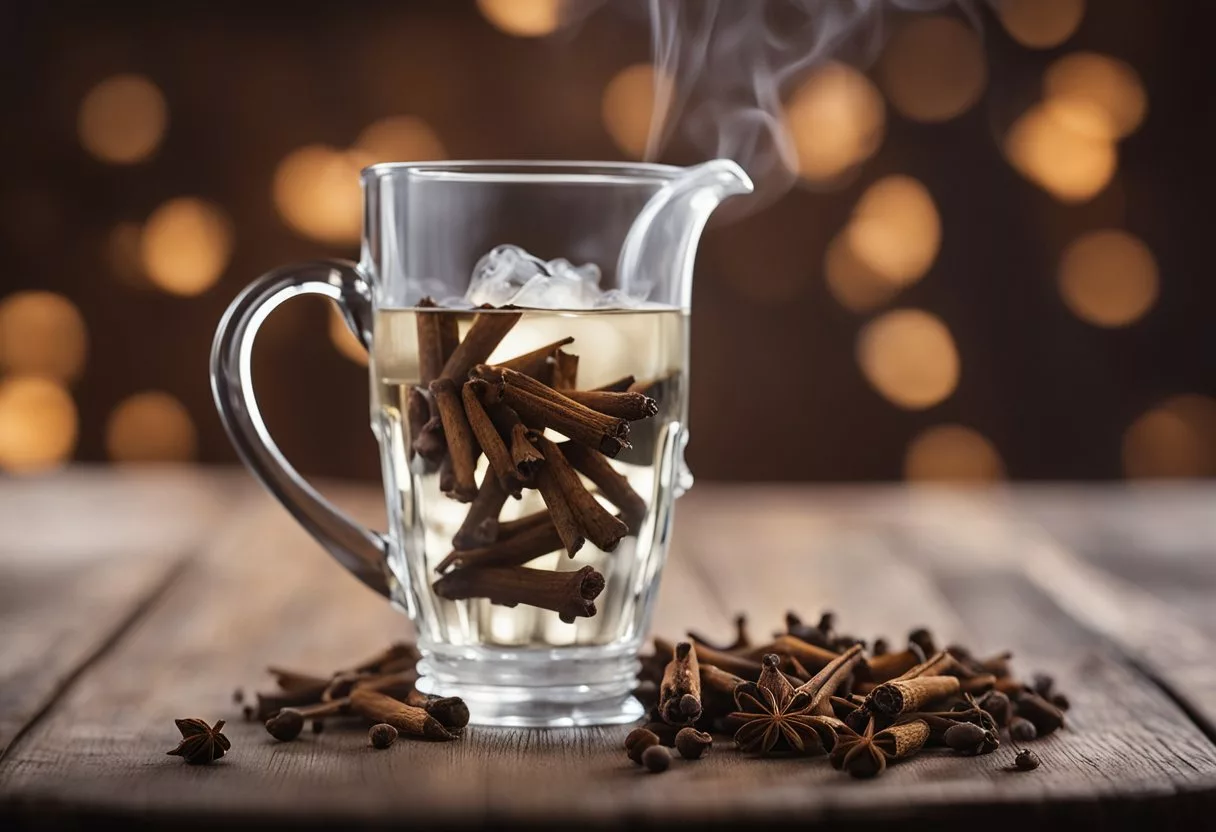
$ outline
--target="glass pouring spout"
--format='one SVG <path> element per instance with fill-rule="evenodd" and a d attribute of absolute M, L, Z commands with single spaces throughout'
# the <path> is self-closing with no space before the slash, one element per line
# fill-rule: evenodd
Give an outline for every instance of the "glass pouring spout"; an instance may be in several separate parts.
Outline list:
<path fill-rule="evenodd" d="M 691 301 L 692 271 L 697 244 L 708 218 L 721 201 L 732 195 L 750 193 L 755 189 L 752 181 L 738 164 L 728 159 L 716 159 L 686 169 L 680 176 L 666 184 L 650 198 L 630 228 L 622 247 L 617 269 L 618 285 L 633 297 L 646 297 L 660 275 L 665 274 L 679 286 L 683 287 L 679 305 L 687 308 Z"/>

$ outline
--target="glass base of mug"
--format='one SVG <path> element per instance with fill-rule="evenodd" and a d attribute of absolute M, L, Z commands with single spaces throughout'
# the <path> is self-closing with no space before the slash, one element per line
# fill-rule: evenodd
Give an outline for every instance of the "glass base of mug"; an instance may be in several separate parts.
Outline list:
<path fill-rule="evenodd" d="M 631 723 L 644 716 L 644 707 L 632 696 L 639 664 L 633 647 L 627 651 L 599 646 L 558 648 L 505 648 L 420 645 L 424 656 L 418 665 L 418 690 L 431 695 L 461 697 L 469 707 L 471 725 L 507 727 L 572 727 Z"/>

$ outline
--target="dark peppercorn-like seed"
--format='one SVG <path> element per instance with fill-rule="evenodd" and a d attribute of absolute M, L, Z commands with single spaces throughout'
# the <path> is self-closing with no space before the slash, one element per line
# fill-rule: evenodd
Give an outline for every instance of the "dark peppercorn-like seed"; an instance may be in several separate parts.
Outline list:
<path fill-rule="evenodd" d="M 665 771 L 669 768 L 671 761 L 671 755 L 667 748 L 661 745 L 656 744 L 647 747 L 641 756 L 641 763 L 651 772 L 656 773 Z"/>
<path fill-rule="evenodd" d="M 1032 678 L 1032 689 L 1041 696 L 1049 699 L 1053 693 L 1054 685 L 1054 679 L 1051 675 L 1044 673 L 1035 673 Z"/>
<path fill-rule="evenodd" d="M 1037 730 L 1034 724 L 1022 717 L 1014 716 L 1010 722 L 1009 729 L 1011 737 L 1016 741 L 1021 742 L 1025 742 L 1033 740 L 1037 737 Z"/>
<path fill-rule="evenodd" d="M 372 746 L 377 749 L 385 749 L 392 745 L 398 737 L 398 731 L 394 726 L 384 723 L 373 725 L 369 731 L 369 740 Z"/>
<path fill-rule="evenodd" d="M 710 751 L 712 747 L 712 736 L 708 733 L 699 731 L 692 727 L 684 727 L 676 736 L 675 745 L 680 755 L 686 759 L 699 759 Z"/>
<path fill-rule="evenodd" d="M 1037 755 L 1032 751 L 1028 749 L 1023 749 L 1018 752 L 1015 758 L 1015 765 L 1018 770 L 1023 771 L 1029 771 L 1039 767 L 1040 761 Z"/>
<path fill-rule="evenodd" d="M 626 738 L 626 749 L 629 759 L 638 764 L 642 764 L 642 755 L 648 748 L 660 745 L 659 737 L 654 732 L 644 728 L 636 728 Z"/>
<path fill-rule="evenodd" d="M 952 726 L 945 731 L 943 739 L 947 746 L 956 751 L 966 754 L 978 754 L 984 745 L 986 732 L 983 728 L 973 723 L 962 722 Z"/>
<path fill-rule="evenodd" d="M 300 734 L 304 725 L 304 718 L 298 710 L 288 708 L 284 708 L 277 714 L 266 721 L 265 726 L 267 731 L 276 739 L 284 742 L 295 740 Z"/>

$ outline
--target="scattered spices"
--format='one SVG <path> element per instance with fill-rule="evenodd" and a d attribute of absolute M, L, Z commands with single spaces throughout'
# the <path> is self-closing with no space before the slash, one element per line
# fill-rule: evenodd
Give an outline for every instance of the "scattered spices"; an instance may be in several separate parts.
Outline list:
<path fill-rule="evenodd" d="M 639 692 L 673 709 L 678 697 L 659 695 L 673 668 L 683 667 L 676 655 L 696 654 L 701 713 L 675 735 L 674 744 L 683 757 L 695 758 L 694 738 L 708 747 L 714 733 L 733 733 L 737 750 L 764 755 L 810 756 L 827 752 L 834 766 L 858 778 L 879 776 L 891 763 L 913 756 L 926 747 L 944 747 L 966 755 L 988 754 L 999 748 L 1005 730 L 1014 741 L 1026 741 L 1064 727 L 1063 709 L 1050 700 L 1060 695 L 1050 677 L 1038 677 L 1029 686 L 1012 675 L 1009 651 L 978 659 L 961 644 L 936 651 L 936 641 L 928 629 L 913 630 L 906 650 L 892 652 L 886 639 L 875 639 L 867 656 L 864 641 L 837 632 L 834 616 L 826 612 L 813 627 L 792 612 L 786 615 L 786 632 L 757 648 L 746 633 L 746 618 L 736 618 L 734 640 L 720 643 L 698 633 L 689 633 L 689 642 L 675 643 L 655 636 L 653 654 L 640 657 Z M 654 707 L 643 735 L 654 745 L 672 745 L 672 726 L 658 720 L 664 708 Z M 641 752 L 636 746 L 630 757 L 640 762 Z"/>
<path fill-rule="evenodd" d="M 1040 766 L 1040 759 L 1034 752 L 1028 749 L 1023 749 L 1017 752 L 1015 759 L 1015 768 L 1020 771 L 1030 771 L 1036 769 Z"/>
<path fill-rule="evenodd" d="M 675 737 L 675 746 L 682 758 L 692 760 L 699 759 L 710 752 L 712 748 L 713 739 L 711 734 L 689 726 L 681 729 Z"/>
<path fill-rule="evenodd" d="M 206 765 L 222 758 L 231 746 L 230 741 L 221 731 L 225 724 L 225 720 L 219 720 L 214 726 L 210 726 L 203 720 L 194 718 L 175 719 L 175 723 L 181 734 L 182 740 L 175 748 L 167 752 L 167 755 L 182 757 L 186 763 L 193 765 Z"/>
<path fill-rule="evenodd" d="M 661 745 L 652 745 L 644 749 L 641 755 L 641 763 L 647 770 L 653 773 L 659 773 L 665 771 L 670 767 L 672 759 L 670 752 L 667 748 Z"/>
<path fill-rule="evenodd" d="M 378 723 L 369 728 L 369 741 L 373 748 L 380 749 L 384 749 L 389 747 L 395 742 L 399 735 L 398 731 L 393 725 L 385 723 Z"/>
<path fill-rule="evenodd" d="M 391 728 L 394 741 L 399 736 L 436 740 L 451 740 L 461 736 L 470 719 L 468 707 L 461 698 L 429 696 L 417 690 L 415 666 L 421 655 L 413 644 L 397 642 L 371 656 L 324 677 L 274 666 L 267 670 L 280 689 L 256 694 L 265 716 L 255 714 L 252 706 L 245 706 L 248 717 L 257 716 L 264 721 L 267 732 L 281 742 L 290 742 L 299 739 L 306 723 L 310 723 L 313 734 L 320 734 L 329 720 L 362 720 L 384 733 L 384 728 Z M 375 730 L 368 737 L 375 745 Z"/>

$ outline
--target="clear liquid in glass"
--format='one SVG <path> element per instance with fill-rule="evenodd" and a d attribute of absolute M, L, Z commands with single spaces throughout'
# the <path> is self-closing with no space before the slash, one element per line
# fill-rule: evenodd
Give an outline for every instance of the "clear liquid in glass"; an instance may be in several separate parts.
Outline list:
<path fill-rule="evenodd" d="M 597 615 L 564 624 L 555 612 L 526 606 L 504 607 L 482 599 L 452 601 L 437 597 L 431 590 L 436 565 L 453 550 L 452 540 L 469 507 L 440 493 L 438 472 L 427 472 L 422 459 L 411 454 L 407 393 L 419 380 L 417 315 L 458 314 L 462 339 L 476 314 L 449 310 L 391 309 L 377 310 L 372 364 L 372 421 L 381 444 L 394 554 L 393 572 L 407 575 L 405 603 L 419 630 L 419 645 L 439 656 L 513 660 L 534 650 L 568 652 L 591 646 L 613 646 L 630 661 L 642 637 L 666 546 L 672 497 L 684 480 L 682 453 L 687 395 L 686 356 L 687 314 L 675 308 L 578 312 L 527 310 L 487 360 L 491 364 L 572 336 L 575 341 L 562 349 L 579 356 L 577 388 L 591 389 L 630 375 L 646 385 L 645 392 L 659 403 L 658 414 L 631 424 L 630 443 L 612 462 L 649 507 L 638 534 L 624 538 L 614 552 L 602 552 L 589 542 L 572 559 L 561 549 L 526 564 L 537 569 L 577 570 L 589 564 L 606 577 L 606 587 L 596 600 Z M 546 509 L 537 490 L 525 489 L 521 500 L 508 499 L 499 520 L 510 520 Z M 487 460 L 479 458 L 478 483 L 487 473 Z M 549 429 L 546 435 L 558 442 L 565 438 Z"/>

